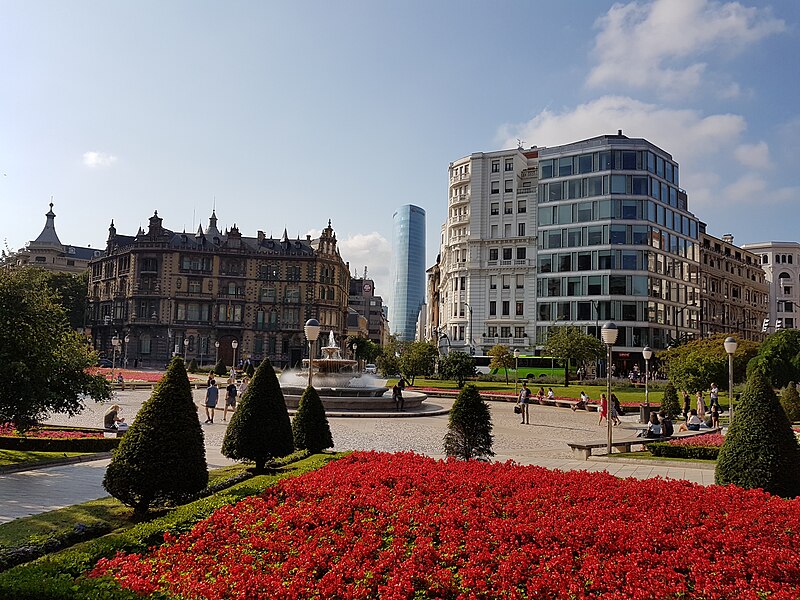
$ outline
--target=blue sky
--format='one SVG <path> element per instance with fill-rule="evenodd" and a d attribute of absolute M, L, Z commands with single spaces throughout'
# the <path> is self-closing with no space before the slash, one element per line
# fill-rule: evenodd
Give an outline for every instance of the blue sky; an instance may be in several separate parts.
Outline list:
<path fill-rule="evenodd" d="M 119 232 L 133 234 L 157 210 L 168 228 L 189 231 L 206 224 L 214 202 L 221 227 L 237 224 L 245 236 L 317 233 L 330 219 L 340 241 L 342 257 L 361 275 L 365 266 L 388 302 L 392 214 L 401 204 L 417 204 L 427 211 L 427 254 L 432 265 L 446 213 L 448 163 L 471 153 L 525 145 L 552 146 L 622 129 L 628 136 L 649 138 L 681 163 L 681 184 L 688 194 L 690 208 L 715 236 L 731 232 L 738 244 L 768 240 L 797 240 L 800 220 L 800 110 L 799 106 L 800 2 L 736 3 L 693 0 L 617 3 L 595 1 L 533 2 L 424 1 L 254 2 L 115 2 L 6 0 L 0 4 L 0 206 L 4 215 L 0 236 L 14 250 L 38 235 L 53 195 L 58 235 L 64 243 L 103 247 L 112 218 Z"/>

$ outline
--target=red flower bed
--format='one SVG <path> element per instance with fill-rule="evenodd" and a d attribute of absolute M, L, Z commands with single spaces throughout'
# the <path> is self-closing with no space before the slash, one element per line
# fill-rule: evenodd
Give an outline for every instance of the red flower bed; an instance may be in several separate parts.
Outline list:
<path fill-rule="evenodd" d="M 35 438 L 56 438 L 63 439 L 86 438 L 103 438 L 103 432 L 89 432 L 75 431 L 56 429 L 46 429 L 32 428 L 25 433 L 24 437 Z M 5 436 L 12 436 L 19 435 L 16 431 L 12 423 L 0 423 L 0 435 Z"/>
<path fill-rule="evenodd" d="M 687 446 L 710 447 L 714 447 L 721 448 L 724 442 L 724 436 L 720 433 L 715 433 L 683 438 L 679 438 L 667 441 L 667 443 L 672 446 Z"/>
<path fill-rule="evenodd" d="M 621 480 L 605 473 L 551 471 L 538 467 L 435 460 L 411 454 L 356 453 L 307 475 L 287 481 L 261 495 L 221 509 L 180 537 L 165 534 L 165 543 L 144 555 L 121 555 L 100 561 L 90 576 L 112 575 L 122 586 L 144 595 L 158 591 L 183 598 L 511 598 L 746 598 L 795 599 L 800 597 L 800 501 L 785 501 L 762 492 L 661 480 Z M 641 520 L 624 517 L 631 514 L 643 515 Z"/>

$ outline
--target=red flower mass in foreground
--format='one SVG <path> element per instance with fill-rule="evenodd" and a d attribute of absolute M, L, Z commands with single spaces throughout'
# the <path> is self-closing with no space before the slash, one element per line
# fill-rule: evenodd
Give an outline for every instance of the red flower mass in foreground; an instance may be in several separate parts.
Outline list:
<path fill-rule="evenodd" d="M 412 454 L 356 453 L 307 475 L 288 480 L 261 495 L 219 510 L 181 537 L 165 536 L 165 543 L 145 555 L 121 555 L 100 561 L 91 575 L 113 575 L 122 586 L 144 594 L 160 590 L 182 598 L 601 598 L 746 598 L 795 599 L 800 597 L 800 500 L 786 501 L 762 492 L 715 486 L 704 487 L 680 481 L 618 479 L 605 473 L 551 471 L 538 467 L 435 460 Z"/>
<path fill-rule="evenodd" d="M 55 438 L 64 439 L 87 438 L 103 438 L 103 432 L 90 432 L 55 429 L 44 429 L 32 428 L 25 432 L 24 437 L 35 438 Z M 5 436 L 21 436 L 12 423 L 0 423 L 0 435 Z"/>

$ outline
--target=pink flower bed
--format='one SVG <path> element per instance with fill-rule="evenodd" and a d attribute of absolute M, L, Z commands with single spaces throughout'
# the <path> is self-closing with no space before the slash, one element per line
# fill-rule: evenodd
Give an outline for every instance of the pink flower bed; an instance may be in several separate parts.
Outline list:
<path fill-rule="evenodd" d="M 179 537 L 166 534 L 164 543 L 143 555 L 121 555 L 99 561 L 90 576 L 111 576 L 125 588 L 144 594 L 159 592 L 186 599 L 305 598 L 505 598 L 640 599 L 663 598 L 744 599 L 795 599 L 800 597 L 800 500 L 786 501 L 763 492 L 662 480 L 621 480 L 605 473 L 551 471 L 538 467 L 435 460 L 412 454 L 356 453 L 312 473 L 281 483 L 263 494 L 219 510 Z M 692 518 L 685 518 L 687 507 L 692 507 Z"/>
<path fill-rule="evenodd" d="M 714 433 L 684 438 L 679 438 L 668 441 L 668 444 L 674 446 L 690 446 L 713 447 L 720 447 L 723 445 L 725 437 L 719 433 Z"/>
<path fill-rule="evenodd" d="M 24 437 L 35 438 L 56 438 L 63 439 L 86 438 L 103 438 L 103 432 L 87 432 L 64 430 L 55 430 L 34 428 L 27 431 Z M 12 423 L 2 423 L 0 426 L 0 435 L 5 436 L 13 436 L 18 435 Z"/>

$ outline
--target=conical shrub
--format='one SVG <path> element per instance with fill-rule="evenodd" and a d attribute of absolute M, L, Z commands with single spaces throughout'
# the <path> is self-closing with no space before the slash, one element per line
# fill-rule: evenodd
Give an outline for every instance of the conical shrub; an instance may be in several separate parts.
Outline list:
<path fill-rule="evenodd" d="M 292 422 L 292 429 L 295 446 L 299 449 L 305 449 L 313 453 L 317 453 L 334 445 L 330 428 L 323 404 L 315 388 L 308 386 L 302 396 L 296 413 Z"/>
<path fill-rule="evenodd" d="M 795 422 L 800 421 L 800 395 L 794 382 L 789 382 L 786 388 L 783 389 L 780 396 L 780 403 L 790 422 Z"/>
<path fill-rule="evenodd" d="M 493 456 L 492 446 L 493 444 L 491 415 L 488 406 L 481 397 L 475 385 L 469 383 L 461 391 L 455 401 L 450 412 L 448 430 L 444 438 L 444 449 L 447 456 L 468 459 Z"/>
<path fill-rule="evenodd" d="M 111 495 L 134 509 L 138 515 L 146 514 L 152 508 L 178 503 L 205 488 L 209 479 L 205 455 L 204 438 L 183 360 L 179 357 L 174 357 L 165 374 L 156 386 L 150 398 L 144 403 L 122 439 L 106 471 L 102 485 Z"/>
<path fill-rule="evenodd" d="M 661 410 L 667 413 L 670 419 L 675 419 L 681 411 L 681 409 L 678 398 L 677 392 L 673 384 L 669 381 L 664 390 L 661 405 Z"/>
<path fill-rule="evenodd" d="M 269 359 L 265 359 L 255 372 L 253 378 L 244 394 L 240 399 L 226 431 L 221 450 L 222 454 L 230 459 L 254 462 L 256 471 L 263 471 L 268 461 L 291 454 L 294 450 L 291 424 L 283 393 Z"/>
<path fill-rule="evenodd" d="M 214 373 L 219 376 L 224 376 L 228 374 L 227 368 L 223 360 L 221 358 L 216 364 L 213 370 Z"/>
<path fill-rule="evenodd" d="M 775 495 L 792 498 L 800 494 L 800 448 L 790 424 L 767 378 L 761 370 L 754 370 L 748 378 L 746 388 L 737 407 L 733 421 L 720 451 L 715 474 L 716 483 L 720 485 L 733 484 L 747 489 L 760 488 Z"/>

